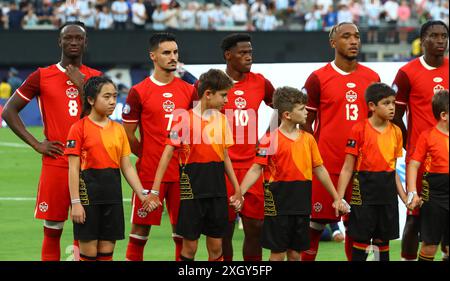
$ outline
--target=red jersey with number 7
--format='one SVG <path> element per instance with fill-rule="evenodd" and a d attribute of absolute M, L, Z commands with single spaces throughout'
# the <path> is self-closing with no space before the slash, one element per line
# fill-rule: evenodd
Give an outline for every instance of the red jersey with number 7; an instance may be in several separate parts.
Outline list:
<path fill-rule="evenodd" d="M 169 84 L 162 84 L 150 77 L 148 77 L 131 88 L 124 107 L 122 117 L 124 123 L 138 123 L 140 135 L 141 155 L 136 164 L 139 176 L 142 181 L 153 181 L 155 176 L 158 165 L 165 146 L 166 139 L 169 134 L 174 118 L 179 110 L 186 110 L 192 108 L 193 102 L 197 95 L 193 86 L 176 77 Z M 179 179 L 179 172 L 177 154 L 174 154 L 163 179 L 163 182 L 177 182 Z"/>
<path fill-rule="evenodd" d="M 65 144 L 70 127 L 79 120 L 82 111 L 79 91 L 66 74 L 64 68 L 59 64 L 55 64 L 44 68 L 39 68 L 31 74 L 21 86 L 16 90 L 16 94 L 29 103 L 36 96 L 41 113 L 44 129 L 44 134 L 47 140 L 52 141 L 58 141 Z M 59 156 L 55 159 L 49 156 L 43 155 L 43 164 L 50 165 L 68 167 L 67 156 Z M 101 72 L 81 64 L 79 71 L 85 75 L 85 81 L 91 77 L 96 76 L 101 76 Z"/>
<path fill-rule="evenodd" d="M 310 111 L 315 111 L 317 115 L 314 127 L 314 135 L 318 142 L 319 151 L 323 157 L 324 165 L 330 173 L 339 174 L 345 159 L 345 149 L 348 135 L 353 125 L 359 121 L 368 117 L 368 110 L 364 96 L 366 88 L 373 83 L 381 81 L 379 75 L 374 71 L 358 63 L 355 71 L 348 73 L 341 70 L 335 65 L 334 61 L 313 72 L 308 78 L 303 89 L 306 93 L 308 97 L 307 109 Z"/>

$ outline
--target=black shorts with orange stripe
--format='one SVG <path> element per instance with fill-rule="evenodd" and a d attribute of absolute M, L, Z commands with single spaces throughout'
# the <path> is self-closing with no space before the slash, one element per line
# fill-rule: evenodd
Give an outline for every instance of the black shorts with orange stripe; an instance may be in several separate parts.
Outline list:
<path fill-rule="evenodd" d="M 379 239 L 385 241 L 396 239 L 399 237 L 399 219 L 398 204 L 391 204 L 387 205 L 354 205 L 351 210 L 348 223 L 348 234 L 356 241 L 369 241 L 372 239 Z"/>

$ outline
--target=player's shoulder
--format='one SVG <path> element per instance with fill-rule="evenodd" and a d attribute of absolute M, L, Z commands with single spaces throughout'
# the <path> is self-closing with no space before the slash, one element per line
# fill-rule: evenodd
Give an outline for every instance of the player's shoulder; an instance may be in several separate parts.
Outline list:
<path fill-rule="evenodd" d="M 178 77 L 174 77 L 174 81 L 173 82 L 177 87 L 181 87 L 190 91 L 192 91 L 194 89 L 194 85 L 191 84 L 185 81 Z"/>
<path fill-rule="evenodd" d="M 90 77 L 95 76 L 101 76 L 103 74 L 102 72 L 98 70 L 85 65 L 82 65 L 81 69 L 84 73 L 89 75 Z"/>
<path fill-rule="evenodd" d="M 396 135 L 402 135 L 402 132 L 399 126 L 398 126 L 392 122 L 390 122 L 390 123 L 392 127 L 395 132 Z"/>
<path fill-rule="evenodd" d="M 420 67 L 421 67 L 420 57 L 418 58 L 416 58 L 408 62 L 404 65 L 401 67 L 400 67 L 399 71 L 402 71 L 406 73 L 410 71 L 417 71 L 417 68 Z"/>
<path fill-rule="evenodd" d="M 376 71 L 369 67 L 360 63 L 358 63 L 358 68 L 359 72 L 366 76 L 368 76 L 372 78 L 373 79 L 378 79 L 379 81 L 379 75 Z"/>
<path fill-rule="evenodd" d="M 319 68 L 314 70 L 310 75 L 311 76 L 315 76 L 320 77 L 324 75 L 329 75 L 335 72 L 329 61 L 328 63 L 327 63 Z"/>

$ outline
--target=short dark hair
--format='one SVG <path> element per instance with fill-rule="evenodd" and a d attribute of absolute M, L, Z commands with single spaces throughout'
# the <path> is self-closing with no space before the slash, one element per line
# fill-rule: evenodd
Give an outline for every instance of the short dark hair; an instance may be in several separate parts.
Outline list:
<path fill-rule="evenodd" d="M 227 36 L 223 39 L 221 44 L 221 48 L 223 52 L 224 53 L 229 50 L 233 47 L 237 45 L 237 43 L 242 42 L 251 42 L 251 36 L 247 33 L 234 33 Z"/>
<path fill-rule="evenodd" d="M 449 111 L 449 93 L 448 89 L 444 90 L 439 91 L 433 96 L 432 101 L 432 106 L 433 114 L 436 120 L 440 121 L 440 114 L 443 112 L 448 113 Z"/>
<path fill-rule="evenodd" d="M 365 93 L 365 97 L 366 103 L 372 102 L 376 105 L 377 105 L 379 101 L 385 98 L 392 96 L 396 96 L 396 93 L 391 87 L 384 83 L 378 82 L 379 83 L 374 83 L 369 86 L 366 90 Z"/>
<path fill-rule="evenodd" d="M 86 28 L 84 23 L 80 21 L 69 21 L 65 23 L 59 28 L 59 33 L 61 33 L 63 29 L 67 26 L 73 25 L 80 26 L 86 33 Z"/>
<path fill-rule="evenodd" d="M 443 21 L 437 20 L 430 20 L 432 21 L 428 21 L 421 26 L 420 33 L 420 39 L 422 40 L 425 36 L 427 33 L 428 29 L 432 27 L 432 26 L 439 25 L 444 26 L 445 30 L 446 29 L 448 35 L 449 31 L 448 27 Z"/>
<path fill-rule="evenodd" d="M 155 33 L 150 37 L 149 42 L 149 49 L 150 51 L 154 51 L 158 48 L 160 44 L 167 41 L 171 41 L 176 42 L 176 37 L 174 34 L 166 32 L 158 32 L 160 33 Z"/>
<path fill-rule="evenodd" d="M 307 100 L 307 95 L 301 91 L 293 87 L 286 86 L 280 87 L 276 89 L 273 95 L 273 108 L 277 110 L 281 119 L 281 114 L 286 111 L 291 112 L 296 104 L 305 104 L 306 106 Z"/>
<path fill-rule="evenodd" d="M 84 92 L 83 105 L 83 114 L 85 115 L 89 114 L 91 110 L 91 106 L 88 101 L 89 96 L 90 97 L 95 100 L 97 96 L 100 92 L 102 87 L 106 84 L 111 84 L 115 86 L 113 87 L 116 87 L 112 80 L 105 76 L 95 76 L 90 78 L 86 81 L 86 82 L 83 87 Z"/>
<path fill-rule="evenodd" d="M 198 81 L 198 97 L 201 98 L 206 90 L 210 90 L 214 93 L 223 90 L 227 90 L 233 87 L 233 80 L 224 72 L 220 70 L 216 69 L 211 69 L 201 75 Z"/>

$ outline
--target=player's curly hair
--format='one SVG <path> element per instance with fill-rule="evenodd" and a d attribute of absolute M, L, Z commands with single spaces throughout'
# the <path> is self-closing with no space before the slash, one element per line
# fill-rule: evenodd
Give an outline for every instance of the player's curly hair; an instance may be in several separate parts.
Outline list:
<path fill-rule="evenodd" d="M 301 91 L 293 87 L 285 86 L 284 87 L 280 87 L 275 90 L 273 97 L 273 108 L 277 110 L 280 117 L 283 112 L 291 112 L 296 104 L 306 105 L 307 101 L 307 95 Z"/>
<path fill-rule="evenodd" d="M 432 21 L 428 21 L 421 26 L 420 33 L 420 39 L 423 40 L 423 39 L 427 33 L 428 29 L 432 27 L 432 26 L 439 25 L 443 26 L 446 30 L 448 36 L 449 31 L 448 27 L 443 21 L 437 20 L 430 20 Z"/>
<path fill-rule="evenodd" d="M 201 75 L 198 81 L 198 97 L 201 98 L 206 90 L 210 90 L 214 93 L 218 91 L 227 90 L 233 87 L 233 82 L 231 78 L 227 74 L 221 70 L 215 69 L 211 69 Z"/>
<path fill-rule="evenodd" d="M 107 77 L 103 76 L 96 76 L 89 78 L 86 82 L 83 87 L 84 92 L 83 101 L 83 116 L 84 116 L 90 113 L 92 107 L 89 102 L 88 100 L 89 96 L 90 98 L 95 100 L 97 96 L 100 92 L 103 85 L 108 84 L 112 84 L 116 89 L 116 85 L 115 85 L 112 80 Z"/>
<path fill-rule="evenodd" d="M 237 43 L 242 42 L 251 42 L 251 36 L 247 33 L 234 33 L 227 36 L 223 39 L 221 44 L 221 48 L 223 52 L 224 53 L 237 45 Z"/>
<path fill-rule="evenodd" d="M 357 26 L 354 23 L 350 22 L 341 22 L 341 23 L 334 25 L 331 29 L 329 33 L 329 39 L 333 39 L 336 34 L 338 30 L 341 26 L 349 24 L 352 25 Z"/>
<path fill-rule="evenodd" d="M 448 89 L 444 90 L 440 90 L 433 96 L 432 101 L 432 106 L 433 114 L 436 120 L 440 121 L 440 116 L 442 112 L 449 113 L 449 93 Z"/>

